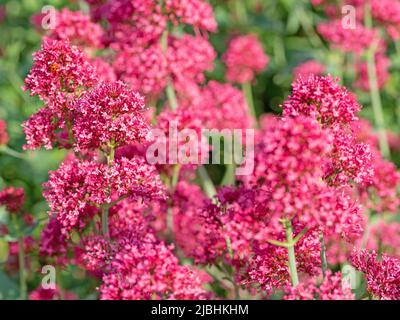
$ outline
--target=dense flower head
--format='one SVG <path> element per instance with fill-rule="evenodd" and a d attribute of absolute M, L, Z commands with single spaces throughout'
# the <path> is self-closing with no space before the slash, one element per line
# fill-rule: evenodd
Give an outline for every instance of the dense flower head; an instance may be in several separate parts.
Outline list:
<path fill-rule="evenodd" d="M 359 187 L 360 197 L 364 204 L 369 208 L 374 210 L 379 213 L 389 212 L 396 213 L 400 202 L 398 194 L 398 188 L 400 184 L 400 174 L 393 163 L 384 159 L 378 154 L 376 154 L 372 163 L 374 170 L 374 174 L 370 183 Z"/>
<path fill-rule="evenodd" d="M 396 221 L 392 221 L 388 222 L 382 220 L 371 226 L 368 238 L 366 242 L 366 248 L 369 250 L 379 251 L 380 250 L 396 258 L 400 259 L 400 222 Z"/>
<path fill-rule="evenodd" d="M 161 211 L 166 210 L 166 208 L 162 206 L 165 202 L 164 200 L 154 199 L 151 201 L 147 200 L 145 203 L 140 199 L 134 200 L 128 199 L 118 203 L 118 204 L 112 207 L 109 212 L 110 216 L 109 221 L 110 238 L 115 238 L 122 237 L 128 233 L 133 233 L 137 235 L 144 235 L 153 230 L 156 231 L 152 224 L 158 217 L 159 213 L 156 208 L 157 204 L 162 208 Z"/>
<path fill-rule="evenodd" d="M 318 25 L 318 32 L 330 43 L 333 48 L 338 48 L 346 52 L 352 52 L 358 54 L 360 54 L 370 47 L 377 38 L 377 30 L 365 28 L 362 24 L 357 24 L 355 28 L 351 28 L 346 29 L 344 28 L 341 19 L 322 23 Z"/>
<path fill-rule="evenodd" d="M 352 127 L 352 131 L 356 139 L 356 141 L 365 143 L 371 146 L 372 151 L 377 150 L 378 150 L 378 142 L 379 140 L 377 135 L 373 128 L 372 124 L 366 119 L 361 118 L 356 121 L 352 122 L 351 127 Z"/>
<path fill-rule="evenodd" d="M 67 263 L 67 241 L 66 237 L 62 234 L 61 229 L 61 225 L 57 218 L 52 217 L 47 224 L 42 230 L 40 240 L 39 254 L 47 258 L 54 258 L 57 263 L 62 264 Z"/>
<path fill-rule="evenodd" d="M 163 188 L 160 180 L 153 167 L 146 164 L 144 160 L 139 158 L 134 158 L 129 160 L 124 157 L 115 161 L 111 167 L 93 160 L 82 161 L 75 159 L 68 160 L 61 164 L 60 168 L 56 171 L 50 173 L 49 181 L 44 184 L 44 195 L 49 204 L 51 212 L 56 213 L 58 219 L 62 226 L 62 231 L 64 235 L 76 227 L 80 228 L 85 225 L 87 218 L 91 217 L 96 211 L 96 207 L 119 199 L 123 197 L 128 197 L 135 198 L 140 197 L 151 198 L 163 197 Z"/>
<path fill-rule="evenodd" d="M 8 144 L 9 138 L 7 131 L 7 124 L 5 120 L 0 119 L 0 146 Z"/>
<path fill-rule="evenodd" d="M 227 68 L 226 75 L 226 79 L 231 82 L 244 83 L 254 81 L 255 76 L 266 68 L 269 62 L 269 57 L 265 54 L 261 45 L 256 37 L 252 35 L 247 35 L 245 36 L 239 36 L 231 40 L 227 50 L 223 57 L 223 61 L 225 62 Z"/>
<path fill-rule="evenodd" d="M 371 148 L 372 156 L 371 166 L 372 166 L 374 173 L 368 183 L 358 186 L 359 195 L 361 200 L 366 207 L 379 213 L 390 212 L 395 213 L 399 205 L 398 189 L 400 182 L 400 175 L 395 164 L 383 158 L 378 148 L 378 139 L 377 135 L 373 130 L 372 126 L 367 120 L 363 119 L 355 122 L 352 125 L 353 131 L 357 141 L 368 144 Z"/>
<path fill-rule="evenodd" d="M 16 213 L 20 212 L 24 204 L 25 198 L 25 193 L 23 188 L 9 187 L 7 187 L 0 191 L 0 205 L 1 205 L 5 206 L 7 210 L 11 213 Z"/>
<path fill-rule="evenodd" d="M 257 143 L 258 152 L 256 152 L 256 165 L 253 174 L 250 178 L 254 184 L 263 183 L 265 179 L 275 179 L 279 184 L 279 181 L 296 181 L 297 178 L 320 177 L 323 173 L 321 166 L 324 162 L 324 156 L 330 152 L 333 139 L 329 132 L 323 130 L 314 119 L 299 116 L 294 118 L 283 118 L 278 120 L 271 125 Z"/>
<path fill-rule="evenodd" d="M 30 116 L 28 120 L 23 123 L 23 128 L 26 138 L 27 143 L 22 147 L 25 149 L 37 149 L 43 147 L 46 149 L 52 149 L 53 145 L 56 141 L 56 136 L 55 132 L 59 125 L 57 122 L 57 118 L 51 110 L 47 108 L 41 108 L 38 112 Z"/>
<path fill-rule="evenodd" d="M 221 130 L 226 129 L 240 129 L 251 128 L 253 124 L 253 121 L 248 111 L 248 106 L 242 92 L 236 88 L 229 84 L 225 84 L 215 81 L 211 81 L 204 87 L 203 87 L 198 97 L 191 102 L 189 107 L 192 112 L 198 115 L 202 120 L 205 127 L 211 129 L 217 129 Z"/>
<path fill-rule="evenodd" d="M 101 299 L 110 300 L 162 299 L 204 299 L 209 296 L 202 287 L 202 282 L 198 273 L 186 266 L 182 266 L 178 264 L 178 260 L 172 253 L 173 246 L 167 246 L 162 242 L 158 240 L 151 234 L 148 234 L 142 238 L 135 238 L 135 236 L 131 236 L 125 239 L 120 239 L 115 255 L 111 259 L 108 272 L 103 275 L 103 282 L 100 288 Z"/>
<path fill-rule="evenodd" d="M 275 239 L 279 241 L 284 241 L 285 234 L 281 225 L 275 221 L 263 227 L 265 228 L 268 234 L 261 238 L 258 245 L 253 248 L 254 254 L 249 259 L 248 263 L 241 276 L 243 284 L 247 286 L 257 286 L 268 296 L 275 291 L 290 285 L 290 277 L 287 262 L 287 252 L 286 248 L 276 246 L 267 242 L 268 239 Z M 318 237 L 318 232 L 314 229 L 307 232 L 295 246 L 298 272 L 302 277 L 317 276 L 320 271 L 320 247 Z M 304 225 L 299 224 L 293 220 L 294 231 L 297 233 L 304 229 Z"/>
<path fill-rule="evenodd" d="M 50 172 L 49 180 L 44 185 L 44 196 L 49 204 L 51 212 L 57 213 L 57 220 L 61 223 L 63 235 L 78 225 L 80 228 L 84 226 L 84 215 L 91 217 L 95 211 L 95 206 L 87 203 L 91 201 L 95 204 L 101 204 L 107 201 L 105 192 L 107 185 L 102 172 L 98 168 L 102 166 L 92 161 L 82 162 L 74 159 L 63 162 L 56 172 Z"/>
<path fill-rule="evenodd" d="M 333 148 L 329 156 L 330 162 L 326 164 L 324 178 L 330 186 L 342 186 L 354 182 L 360 185 L 365 185 L 370 184 L 374 176 L 373 157 L 370 146 L 364 143 L 358 143 L 355 141 L 353 133 L 339 130 L 335 130 L 334 137 Z"/>
<path fill-rule="evenodd" d="M 323 128 L 330 131 L 333 138 L 331 142 L 332 148 L 329 155 L 330 161 L 324 164 L 325 168 L 324 179 L 331 185 L 336 186 L 345 185 L 351 180 L 361 184 L 370 182 L 373 174 L 371 148 L 366 144 L 361 142 L 357 142 L 352 131 L 352 126 L 354 122 L 358 120 L 356 114 L 362 108 L 357 102 L 354 95 L 344 87 L 340 86 L 336 80 L 329 76 L 325 77 L 312 75 L 306 79 L 300 78 L 293 83 L 292 93 L 283 104 L 283 112 L 284 116 L 295 117 L 301 115 L 305 115 L 313 118 L 317 120 Z"/>
<path fill-rule="evenodd" d="M 173 212 L 174 230 L 178 245 L 188 257 L 194 258 L 197 263 L 204 264 L 220 261 L 224 261 L 233 264 L 241 264 L 252 252 L 252 244 L 256 238 L 256 234 L 265 227 L 263 219 L 265 215 L 258 215 L 263 209 L 263 200 L 256 204 L 254 199 L 263 197 L 249 189 L 228 187 L 220 189 L 216 197 L 217 203 L 211 202 L 202 192 L 198 186 L 182 181 L 177 185 L 173 200 Z M 231 257 L 228 251 L 226 239 L 230 238 Z"/>
<path fill-rule="evenodd" d="M 284 116 L 292 116 L 305 115 L 310 116 L 318 120 L 322 125 L 329 126 L 335 124 L 346 124 L 351 122 L 357 120 L 357 114 L 361 107 L 356 100 L 355 96 L 344 87 L 339 84 L 337 79 L 335 79 L 330 76 L 323 76 L 311 75 L 307 78 L 301 78 L 296 80 L 292 85 L 292 92 L 283 105 L 283 112 Z"/>
<path fill-rule="evenodd" d="M 213 14 L 213 10 L 210 4 L 203 0 L 167 0 L 165 3 L 166 9 L 169 16 L 176 23 L 180 21 L 186 24 L 191 25 L 195 28 L 206 31 L 215 32 L 217 28 L 217 24 Z"/>
<path fill-rule="evenodd" d="M 317 61 L 315 60 L 310 60 L 308 61 L 303 63 L 297 66 L 293 71 L 293 76 L 296 80 L 301 77 L 306 78 L 313 74 L 316 75 L 322 75 L 326 72 L 326 67 Z"/>
<path fill-rule="evenodd" d="M 214 16 L 212 7 L 204 0 L 192 0 L 188 1 L 176 0 L 168 0 L 163 3 L 158 1 L 150 0 L 135 1 L 131 0 L 123 0 L 93 1 L 89 0 L 88 3 L 90 4 L 92 17 L 96 20 L 106 19 L 113 27 L 123 24 L 132 26 L 130 34 L 147 42 L 152 41 L 160 37 L 166 27 L 168 20 L 172 21 L 175 25 L 180 24 L 186 24 L 192 26 L 195 31 L 207 31 L 214 32 L 217 28 L 217 24 Z"/>
<path fill-rule="evenodd" d="M 287 285 L 290 280 L 287 264 L 287 249 L 267 243 L 269 238 L 284 241 L 285 233 L 280 223 L 272 223 L 266 213 L 267 205 L 264 200 L 266 198 L 259 195 L 263 192 L 255 192 L 249 189 L 243 188 L 226 187 L 219 190 L 216 204 L 205 198 L 198 186 L 188 184 L 182 181 L 178 184 L 174 198 L 174 230 L 179 246 L 188 257 L 194 258 L 196 263 L 204 264 L 215 263 L 224 263 L 232 266 L 235 271 L 235 280 L 238 285 L 244 285 L 249 288 L 258 288 L 260 293 L 269 295 L 275 288 Z M 314 230 L 306 233 L 296 246 L 296 254 L 299 269 L 302 273 L 316 274 L 320 268 L 319 243 L 317 234 Z M 299 232 L 305 227 L 295 222 L 295 233 Z M 193 239 L 190 241 L 184 239 Z"/>
<path fill-rule="evenodd" d="M 295 118 L 287 118 L 277 122 L 265 134 L 256 146 L 255 159 L 255 166 L 253 175 L 243 178 L 251 185 L 261 186 L 263 185 L 273 190 L 273 195 L 272 210 L 280 214 L 289 216 L 294 215 L 299 211 L 302 201 L 298 200 L 302 197 L 310 195 L 311 190 L 323 184 L 321 178 L 323 174 L 322 167 L 324 160 L 324 156 L 329 152 L 331 147 L 329 142 L 333 140 L 326 132 L 322 130 L 316 122 L 310 119 L 301 117 Z"/>
<path fill-rule="evenodd" d="M 91 48 L 100 48 L 102 45 L 103 30 L 98 24 L 92 22 L 89 16 L 84 15 L 81 11 L 70 11 L 67 7 L 56 13 L 55 20 L 56 24 L 55 27 L 50 29 L 48 36 L 56 40 L 67 40 L 76 45 Z"/>
<path fill-rule="evenodd" d="M 117 79 L 117 77 L 114 70 L 109 61 L 107 61 L 107 57 L 103 58 L 104 57 L 96 57 L 91 60 L 92 64 L 96 70 L 96 73 L 101 81 L 108 82 L 115 82 Z"/>
<path fill-rule="evenodd" d="M 397 1 L 383 0 L 371 0 L 371 13 L 374 19 L 380 23 L 385 27 L 387 32 L 390 36 L 395 41 L 400 39 L 400 31 L 399 27 L 400 19 L 400 2 L 396 0 Z"/>
<path fill-rule="evenodd" d="M 380 220 L 372 223 L 369 228 L 364 237 L 361 235 L 357 238 L 350 241 L 346 241 L 341 237 L 335 234 L 328 235 L 326 238 L 327 258 L 329 264 L 334 265 L 343 264 L 348 262 L 354 248 L 362 248 L 364 247 L 369 250 L 380 251 L 390 255 L 396 258 L 400 258 L 400 252 L 399 248 L 400 240 L 400 224 L 396 221 L 388 221 Z"/>
<path fill-rule="evenodd" d="M 167 107 L 157 116 L 157 130 L 159 130 L 161 141 L 158 141 L 164 144 L 162 151 L 158 147 L 157 154 L 153 154 L 159 159 L 163 159 L 164 163 L 176 162 L 182 165 L 199 165 L 202 154 L 208 154 L 210 148 L 206 139 L 202 134 L 202 120 L 193 112 L 187 108 L 178 107 L 177 110 L 173 111 Z"/>
<path fill-rule="evenodd" d="M 341 272 L 333 273 L 330 271 L 328 271 L 320 284 L 318 284 L 316 278 L 311 278 L 301 283 L 295 287 L 290 287 L 290 286 L 285 289 L 285 296 L 282 298 L 285 300 L 354 300 L 355 297 L 351 290 L 350 284 L 346 281 L 342 281 Z"/>
<path fill-rule="evenodd" d="M 196 263 L 206 263 L 214 260 L 221 254 L 221 250 L 225 250 L 225 243 L 220 232 L 220 225 L 216 225 L 212 219 L 208 220 L 201 208 L 207 204 L 207 199 L 199 186 L 191 184 L 181 180 L 176 187 L 173 199 L 174 204 L 173 209 L 174 236 L 178 246 L 184 253 L 188 257 L 194 258 Z"/>
<path fill-rule="evenodd" d="M 331 162 L 333 137 L 330 133 L 319 126 L 318 122 L 312 119 L 299 116 L 294 118 L 285 118 L 280 121 L 273 121 L 263 134 L 259 137 L 259 141 L 255 148 L 255 163 L 253 175 L 243 179 L 247 185 L 258 188 L 267 188 L 270 192 L 270 197 L 265 200 L 268 205 L 268 210 L 271 214 L 284 218 L 291 218 L 297 215 L 300 222 L 310 227 L 322 227 L 326 234 L 337 233 L 347 238 L 353 238 L 363 231 L 363 222 L 361 208 L 350 196 L 346 190 L 334 188 L 324 180 L 326 164 Z"/>
<path fill-rule="evenodd" d="M 112 83 L 101 83 L 92 89 L 83 94 L 74 106 L 76 116 L 72 128 L 74 135 L 77 150 L 92 149 L 98 149 L 111 144 L 115 147 L 123 145 L 150 139 L 150 128 L 144 117 L 144 99 L 138 93 L 133 91 L 126 85 L 121 82 L 116 82 Z"/>
<path fill-rule="evenodd" d="M 121 51 L 117 53 L 114 61 L 113 66 L 118 77 L 122 80 L 130 84 L 133 90 L 138 91 L 143 94 L 150 95 L 158 95 L 165 87 L 168 73 L 167 62 L 160 44 L 155 44 L 148 47 L 135 47 L 128 51 Z"/>
<path fill-rule="evenodd" d="M 112 256 L 113 249 L 112 245 L 109 240 L 105 239 L 103 236 L 98 235 L 84 238 L 83 237 L 81 245 L 84 247 L 82 254 L 79 259 L 83 264 L 85 268 L 89 271 L 102 273 L 107 271 L 108 265 Z"/>
<path fill-rule="evenodd" d="M 82 88 L 87 88 L 91 87 L 96 79 L 96 75 L 93 67 L 81 49 L 71 44 L 67 41 L 45 38 L 42 43 L 41 49 L 35 53 L 33 58 L 34 63 L 30 72 L 25 80 L 25 90 L 30 90 L 32 95 L 37 95 L 46 102 L 52 102 L 50 106 L 64 107 L 68 100 L 68 96 L 76 93 Z"/>
<path fill-rule="evenodd" d="M 144 48 L 155 44 L 160 41 L 162 35 L 166 28 L 167 21 L 166 17 L 158 13 L 150 13 L 149 16 L 139 14 L 126 23 L 121 23 L 121 21 L 111 22 L 111 27 L 109 31 L 107 40 L 112 48 L 118 52 L 129 50 L 138 49 L 137 47 L 141 47 Z M 136 24 L 132 24 L 131 20 L 136 21 Z"/>
<path fill-rule="evenodd" d="M 360 251 L 355 250 L 352 255 L 351 258 L 352 265 L 358 270 L 364 273 L 367 283 L 367 289 L 375 297 L 385 300 L 398 300 L 400 297 L 400 260 L 383 253 L 380 259 L 375 251 L 359 250 Z"/>
<path fill-rule="evenodd" d="M 192 80 L 196 82 L 202 82 L 205 80 L 204 71 L 211 71 L 213 67 L 213 62 L 216 57 L 216 52 L 207 40 L 199 36 L 193 36 L 186 34 L 181 37 L 169 37 L 168 44 L 168 48 L 166 53 L 166 57 L 169 71 L 172 75 L 172 79 L 177 82 L 184 82 L 188 80 Z"/>

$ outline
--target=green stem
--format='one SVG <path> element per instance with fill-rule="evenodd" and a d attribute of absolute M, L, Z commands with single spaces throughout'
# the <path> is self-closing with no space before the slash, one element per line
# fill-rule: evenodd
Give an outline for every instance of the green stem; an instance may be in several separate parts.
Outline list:
<path fill-rule="evenodd" d="M 61 273 L 62 272 L 60 267 L 56 267 L 56 271 L 58 282 L 58 286 L 59 296 L 60 300 L 65 300 L 65 292 L 64 292 L 62 280 Z"/>
<path fill-rule="evenodd" d="M 171 205 L 168 206 L 167 215 L 167 226 L 171 240 L 171 242 L 173 242 L 174 236 L 174 226 L 173 211 Z M 175 189 L 179 179 L 179 175 L 180 169 L 181 168 L 180 164 L 176 164 L 173 168 L 173 174 L 171 179 L 170 188 L 171 196 L 175 191 Z"/>
<path fill-rule="evenodd" d="M 297 270 L 295 254 L 294 245 L 291 245 L 287 247 L 288 256 L 289 270 L 290 275 L 293 288 L 299 284 L 299 282 Z M 286 220 L 283 222 L 286 234 L 286 239 L 287 243 L 292 243 L 293 239 L 293 234 L 292 225 L 290 220 Z"/>
<path fill-rule="evenodd" d="M 169 77 L 167 80 L 166 93 L 167 99 L 172 110 L 176 110 L 178 106 L 178 104 L 173 84 L 171 79 Z M 160 40 L 162 51 L 166 52 L 168 48 L 168 29 L 166 29 L 163 33 Z"/>
<path fill-rule="evenodd" d="M 19 270 L 20 298 L 21 300 L 25 300 L 27 296 L 27 289 L 26 276 L 25 263 L 24 242 L 23 236 L 21 236 L 19 226 L 17 219 L 17 216 L 13 213 L 12 217 L 14 225 L 18 238 L 18 256 Z"/>
<path fill-rule="evenodd" d="M 225 186 L 230 185 L 234 185 L 235 181 L 235 171 L 236 167 L 235 163 L 231 163 L 233 164 L 226 164 L 225 167 L 225 172 L 221 182 L 221 184 Z"/>
<path fill-rule="evenodd" d="M 368 241 L 370 231 L 371 219 L 371 214 L 370 210 L 367 210 L 366 219 L 366 227 L 365 227 L 361 242 L 360 248 L 363 249 L 365 249 Z"/>
<path fill-rule="evenodd" d="M 109 154 L 107 158 L 107 162 L 109 167 L 111 167 L 113 163 L 115 156 L 115 149 L 114 145 L 111 145 L 110 148 Z"/>
<path fill-rule="evenodd" d="M 380 149 L 382 153 L 385 158 L 390 159 L 390 150 L 385 130 L 385 123 L 383 109 L 377 80 L 376 71 L 375 57 L 376 49 L 376 43 L 374 43 L 369 49 L 366 56 L 367 60 L 367 67 L 369 83 L 370 90 L 371 102 L 376 123 L 378 132 L 378 136 Z M 367 28 L 372 28 L 372 21 L 369 2 L 367 3 L 365 9 L 365 24 Z"/>
<path fill-rule="evenodd" d="M 173 173 L 171 181 L 171 193 L 173 193 L 174 192 L 179 179 L 180 168 L 181 168 L 180 164 L 175 164 L 173 168 Z"/>
<path fill-rule="evenodd" d="M 109 232 L 108 223 L 109 209 L 112 205 L 104 203 L 101 207 L 101 211 L 102 233 L 105 237 L 109 239 Z M 113 140 L 109 145 L 109 152 L 107 156 L 107 164 L 109 168 L 113 165 L 114 160 L 115 156 L 115 143 Z M 106 194 L 109 195 L 110 193 L 109 187 Z"/>
<path fill-rule="evenodd" d="M 254 104 L 253 96 L 252 91 L 252 87 L 250 82 L 247 82 L 242 84 L 242 90 L 249 108 L 249 111 L 252 116 L 257 120 L 256 112 Z"/>
<path fill-rule="evenodd" d="M 215 196 L 217 192 L 216 191 L 215 187 L 204 166 L 199 166 L 198 169 L 199 176 L 202 182 L 203 187 L 208 197 L 211 198 Z"/>
<path fill-rule="evenodd" d="M 102 224 L 102 234 L 107 238 L 109 238 L 108 219 L 109 211 L 108 212 L 109 206 L 105 204 L 103 204 L 102 208 L 101 206 Z"/>
<path fill-rule="evenodd" d="M 367 55 L 367 64 L 369 81 L 370 91 L 372 106 L 377 127 L 378 133 L 379 143 L 380 149 L 382 153 L 385 158 L 390 159 L 390 150 L 385 130 L 385 123 L 383 111 L 382 104 L 380 96 L 376 76 L 376 69 L 374 57 L 375 50 L 371 50 Z"/>
<path fill-rule="evenodd" d="M 323 276 L 324 278 L 326 273 L 327 267 L 326 250 L 325 242 L 323 233 L 321 232 L 319 236 L 320 244 L 321 248 L 320 255 L 322 271 Z"/>
<path fill-rule="evenodd" d="M 303 6 L 298 6 L 296 9 L 296 13 L 299 18 L 299 21 L 308 38 L 313 46 L 319 48 L 324 47 L 324 45 L 322 41 L 314 29 L 314 24 L 313 19 L 311 14 L 307 14 Z"/>
<path fill-rule="evenodd" d="M 8 155 L 19 159 L 26 160 L 26 157 L 25 159 L 24 154 L 18 152 L 10 148 L 6 145 L 2 145 L 1 147 L 0 145 L 0 152 L 4 152 L 3 153 Z"/>
<path fill-rule="evenodd" d="M 231 240 L 229 236 L 225 236 L 225 240 L 227 249 L 229 256 L 229 257 L 232 261 L 234 258 L 234 254 L 232 250 L 231 244 Z"/>
<path fill-rule="evenodd" d="M 235 6 L 235 13 L 239 23 L 246 25 L 248 21 L 246 5 L 245 7 L 245 1 L 235 0 L 234 0 Z"/>
<path fill-rule="evenodd" d="M 166 93 L 169 104 L 172 110 L 176 110 L 178 106 L 178 104 L 174 88 L 171 79 L 169 79 L 166 88 Z"/>

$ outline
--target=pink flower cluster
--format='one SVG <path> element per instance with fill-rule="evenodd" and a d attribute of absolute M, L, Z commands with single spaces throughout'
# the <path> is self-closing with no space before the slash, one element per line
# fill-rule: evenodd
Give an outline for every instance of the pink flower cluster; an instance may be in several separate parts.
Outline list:
<path fill-rule="evenodd" d="M 369 252 L 366 250 L 362 250 L 353 252 L 351 259 L 354 267 L 365 274 L 368 290 L 372 295 L 384 300 L 398 300 L 400 297 L 400 260 L 399 260 L 382 253 L 382 257 L 378 259 L 378 255 L 375 251 Z"/>
<path fill-rule="evenodd" d="M 67 245 L 68 247 L 67 239 L 62 232 L 62 226 L 57 217 L 52 217 L 49 221 L 46 226 L 42 229 L 40 241 L 40 245 L 39 252 L 41 256 L 48 258 L 54 258 L 56 263 L 63 265 L 67 262 Z"/>
<path fill-rule="evenodd" d="M 231 82 L 242 83 L 250 82 L 254 80 L 255 76 L 266 68 L 269 62 L 269 57 L 265 54 L 261 45 L 256 37 L 252 35 L 248 35 L 244 36 L 239 36 L 232 39 L 229 44 L 226 52 L 223 57 L 223 61 L 225 62 L 227 68 L 226 79 Z"/>
<path fill-rule="evenodd" d="M 302 283 L 296 287 L 288 287 L 283 298 L 283 299 L 288 300 L 354 300 L 355 297 L 351 290 L 349 282 L 342 282 L 341 272 L 334 274 L 329 271 L 325 277 L 318 286 L 314 277 Z"/>
<path fill-rule="evenodd" d="M 56 26 L 50 29 L 49 37 L 56 40 L 60 40 L 69 41 L 74 44 L 79 46 L 91 48 L 101 48 L 104 35 L 101 26 L 91 21 L 89 16 L 83 14 L 79 11 L 71 11 L 68 9 L 64 8 L 56 14 L 55 18 Z"/>
<path fill-rule="evenodd" d="M 365 91 L 369 91 L 370 87 L 367 64 L 364 54 L 369 50 L 375 50 L 375 70 L 378 87 L 381 88 L 385 85 L 389 77 L 390 60 L 386 55 L 387 47 L 386 38 L 380 29 L 385 29 L 387 34 L 394 40 L 398 39 L 400 35 L 398 25 L 400 14 L 400 2 L 396 1 L 395 2 L 375 0 L 370 1 L 360 0 L 347 0 L 342 3 L 355 8 L 356 20 L 355 26 L 346 26 L 346 22 L 342 16 L 341 7 L 337 4 L 321 1 L 315 1 L 315 5 L 323 5 L 330 20 L 319 24 L 317 28 L 319 32 L 332 48 L 338 49 L 345 53 L 353 53 L 356 62 L 355 67 L 356 77 L 355 86 Z M 366 7 L 370 13 L 374 28 L 369 28 L 365 27 L 366 21 Z"/>
<path fill-rule="evenodd" d="M 354 95 L 338 84 L 335 80 L 330 77 L 319 77 L 313 75 L 306 79 L 299 79 L 293 85 L 292 93 L 283 105 L 283 115 L 291 117 L 301 115 L 309 116 L 315 119 L 325 128 L 330 131 L 333 141 L 329 157 L 330 161 L 325 164 L 325 179 L 332 185 L 342 185 L 351 179 L 358 183 L 366 183 L 370 182 L 373 172 L 371 164 L 371 152 L 369 146 L 363 143 L 359 143 L 355 140 L 354 135 L 349 129 L 352 123 L 357 120 L 356 114 L 360 110 L 360 106 L 355 99 Z"/>
<path fill-rule="evenodd" d="M 33 58 L 34 62 L 33 66 L 25 81 L 26 85 L 23 89 L 31 91 L 31 95 L 38 95 L 47 105 L 53 111 L 62 112 L 64 108 L 68 108 L 68 104 L 72 98 L 73 94 L 80 90 L 91 87 L 96 80 L 94 69 L 81 49 L 71 44 L 67 41 L 55 40 L 44 38 L 41 49 L 35 53 Z"/>
<path fill-rule="evenodd" d="M 126 85 L 121 82 L 113 83 L 101 83 L 81 96 L 73 106 L 75 119 L 71 128 L 75 138 L 75 150 L 96 149 L 103 148 L 112 144 L 116 147 L 127 144 L 150 140 L 150 129 L 143 114 L 144 108 L 144 99 L 138 93 L 133 91 Z"/>
<path fill-rule="evenodd" d="M 397 1 L 381 0 L 371 0 L 371 12 L 374 19 L 384 26 L 387 32 L 390 36 L 395 41 L 400 39 L 400 31 L 399 27 L 400 19 L 400 2 L 396 0 Z"/>
<path fill-rule="evenodd" d="M 192 113 L 195 113 L 197 117 L 201 119 L 203 127 L 211 129 L 217 129 L 221 130 L 226 129 L 244 129 L 253 127 L 254 121 L 251 117 L 248 110 L 248 105 L 242 92 L 236 88 L 229 84 L 216 82 L 212 80 L 205 86 L 202 89 L 197 96 L 182 104 Z"/>
<path fill-rule="evenodd" d="M 357 24 L 355 28 L 350 28 L 346 29 L 343 27 L 342 20 L 338 19 L 327 22 L 322 23 L 318 25 L 318 32 L 335 48 L 340 49 L 346 52 L 352 52 L 358 54 L 360 54 L 370 47 L 377 38 L 377 34 L 376 30 L 370 29 L 365 28 L 362 24 Z"/>
<path fill-rule="evenodd" d="M 202 83 L 205 79 L 204 72 L 213 70 L 213 63 L 216 57 L 216 53 L 210 43 L 205 39 L 199 36 L 184 35 L 181 38 L 173 37 L 168 38 L 168 47 L 166 57 L 168 68 L 172 78 L 179 88 L 180 87 L 185 86 L 187 81 L 197 83 Z"/>
<path fill-rule="evenodd" d="M 204 299 L 208 297 L 207 293 L 202 287 L 202 281 L 200 275 L 186 266 L 180 266 L 177 259 L 171 252 L 172 248 L 157 240 L 149 234 L 145 238 L 137 239 L 133 237 L 125 239 L 121 239 L 118 245 L 120 247 L 112 258 L 109 267 L 109 271 L 103 275 L 102 280 L 103 282 L 100 288 L 101 299 L 111 300 L 162 299 L 187 299 L 191 300 L 196 299 Z"/>
<path fill-rule="evenodd" d="M 179 20 L 183 23 L 191 25 L 201 30 L 206 30 L 211 32 L 215 32 L 217 28 L 217 24 L 214 18 L 213 14 L 213 10 L 211 6 L 206 2 L 201 0 L 166 0 L 166 9 L 173 21 Z"/>
<path fill-rule="evenodd" d="M 326 69 L 324 65 L 323 65 L 317 61 L 313 60 L 309 60 L 309 61 L 303 63 L 297 66 L 293 71 L 293 76 L 295 80 L 299 79 L 300 77 L 305 78 L 309 77 L 311 75 L 322 75 L 324 74 Z"/>
<path fill-rule="evenodd" d="M 322 227 L 327 233 L 334 232 L 350 238 L 361 233 L 363 228 L 363 220 L 360 206 L 352 200 L 346 190 L 338 190 L 322 180 L 326 175 L 324 169 L 330 158 L 332 145 L 335 141 L 328 131 L 322 129 L 317 121 L 299 116 L 294 118 L 286 118 L 273 124 L 265 133 L 256 149 L 255 169 L 253 175 L 246 183 L 260 187 L 264 186 L 270 190 L 271 196 L 268 204 L 271 214 L 290 219 L 297 216 L 302 223 L 310 227 Z"/>
<path fill-rule="evenodd" d="M 57 142 L 55 130 L 70 130 L 70 126 L 73 116 L 71 110 L 74 103 L 80 92 L 93 86 L 96 79 L 95 69 L 81 50 L 75 46 L 71 46 L 69 42 L 49 39 L 45 38 L 41 48 L 34 56 L 34 65 L 25 80 L 26 85 L 23 89 L 31 91 L 31 95 L 38 95 L 45 103 L 45 107 L 41 109 L 24 123 L 24 129 L 27 140 L 26 149 L 35 149 L 44 146 L 49 149 Z"/>
<path fill-rule="evenodd" d="M 21 210 L 24 204 L 25 200 L 25 193 L 23 188 L 7 187 L 0 191 L 0 205 L 5 206 L 8 212 L 13 213 L 19 213 Z"/>
<path fill-rule="evenodd" d="M 360 199 L 367 208 L 372 209 L 379 213 L 390 212 L 396 212 L 399 205 L 398 190 L 400 183 L 400 174 L 397 170 L 396 166 L 391 162 L 383 158 L 378 148 L 378 137 L 372 130 L 371 124 L 365 120 L 353 122 L 353 131 L 358 141 L 369 145 L 373 153 L 372 161 L 372 165 L 374 173 L 370 182 L 364 185 L 358 187 Z"/>
<path fill-rule="evenodd" d="M 204 81 L 204 72 L 212 69 L 216 54 L 203 33 L 216 31 L 216 24 L 211 6 L 207 2 L 200 0 L 192 0 L 188 1 L 172 0 L 162 2 L 151 0 L 140 1 L 118 0 L 119 1 L 90 2 L 93 15 L 99 20 L 106 20 L 109 26 L 106 32 L 107 36 L 103 43 L 113 51 L 112 65 L 118 78 L 128 83 L 136 90 L 150 98 L 158 98 L 168 83 L 172 81 L 174 86 L 185 92 L 188 85 L 195 86 Z M 190 25 L 195 32 L 195 36 L 187 34 L 179 35 L 168 33 L 168 24 L 169 20 L 175 25 L 182 24 Z"/>
<path fill-rule="evenodd" d="M 114 163 L 111 167 L 93 160 L 81 161 L 76 159 L 68 160 L 62 164 L 58 170 L 51 173 L 49 180 L 44 186 L 45 190 L 44 195 L 49 204 L 51 211 L 57 214 L 57 218 L 62 225 L 62 233 L 66 234 L 76 227 L 80 229 L 84 227 L 88 219 L 92 217 L 98 207 L 126 197 L 144 197 L 152 198 L 163 197 L 163 188 L 154 168 L 146 164 L 144 159 L 139 158 L 131 159 L 121 158 Z"/>

